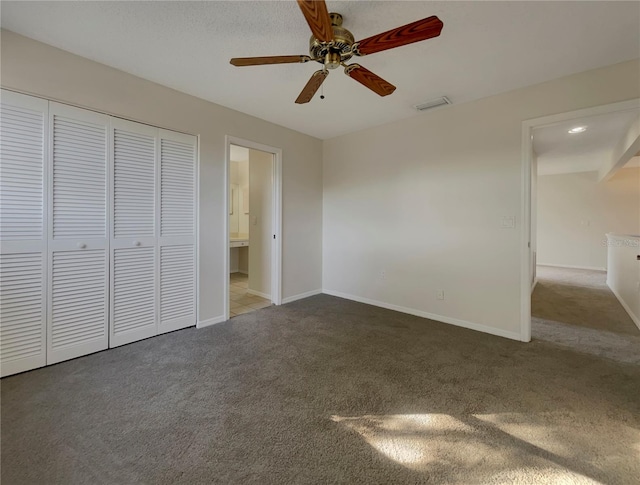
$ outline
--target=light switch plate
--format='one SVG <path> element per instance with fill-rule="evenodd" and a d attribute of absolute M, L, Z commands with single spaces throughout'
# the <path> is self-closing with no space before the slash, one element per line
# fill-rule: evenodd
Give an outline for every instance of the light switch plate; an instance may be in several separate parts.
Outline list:
<path fill-rule="evenodd" d="M 501 219 L 501 227 L 504 228 L 511 228 L 511 229 L 515 228 L 515 217 L 513 216 L 503 216 Z"/>

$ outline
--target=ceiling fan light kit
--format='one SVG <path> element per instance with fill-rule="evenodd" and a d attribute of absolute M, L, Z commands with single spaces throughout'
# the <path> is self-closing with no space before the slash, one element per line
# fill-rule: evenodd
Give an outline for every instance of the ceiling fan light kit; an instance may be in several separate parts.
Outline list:
<path fill-rule="evenodd" d="M 357 81 L 380 96 L 387 96 L 395 91 L 395 86 L 358 64 L 346 64 L 354 55 L 360 57 L 439 36 L 444 24 L 435 15 L 356 42 L 352 33 L 342 26 L 343 18 L 339 13 L 329 13 L 324 0 L 296 0 L 310 28 L 312 34 L 309 44 L 309 56 L 303 55 L 269 56 L 264 57 L 232 58 L 230 64 L 240 67 L 257 65 L 316 62 L 322 64 L 323 68 L 313 74 L 296 100 L 297 104 L 309 103 L 328 75 L 330 71 L 342 66 L 346 75 Z"/>

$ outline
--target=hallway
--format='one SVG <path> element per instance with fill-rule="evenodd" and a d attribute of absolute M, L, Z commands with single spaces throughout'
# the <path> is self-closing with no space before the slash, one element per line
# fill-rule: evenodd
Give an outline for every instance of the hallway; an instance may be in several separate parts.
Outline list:
<path fill-rule="evenodd" d="M 544 266 L 537 266 L 538 283 L 532 295 L 532 339 L 545 341 L 624 362 L 640 364 L 640 331 L 620 304 L 606 284 L 606 273 L 602 271 L 578 270 Z"/>

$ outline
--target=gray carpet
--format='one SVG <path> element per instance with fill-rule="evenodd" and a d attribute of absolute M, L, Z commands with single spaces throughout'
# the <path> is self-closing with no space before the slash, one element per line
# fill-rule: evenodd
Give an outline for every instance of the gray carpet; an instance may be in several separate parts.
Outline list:
<path fill-rule="evenodd" d="M 303 484 L 330 483 L 377 484 L 589 483 L 637 484 L 640 471 L 640 367 L 538 340 L 525 344 L 324 295 L 277 307 L 270 307 L 203 330 L 183 330 L 2 380 L 1 476 L 3 485 L 65 483 Z"/>
<path fill-rule="evenodd" d="M 537 271 L 538 282 L 532 296 L 532 315 L 543 320 L 555 321 L 583 328 L 590 328 L 625 335 L 640 336 L 640 331 L 606 284 L 606 272 L 587 270 L 538 266 Z"/>
<path fill-rule="evenodd" d="M 540 266 L 537 269 L 538 282 L 532 296 L 532 338 L 549 342 L 572 349 L 578 352 L 584 352 L 626 363 L 640 365 L 640 331 L 606 284 L 606 273 L 602 271 L 581 270 Z"/>

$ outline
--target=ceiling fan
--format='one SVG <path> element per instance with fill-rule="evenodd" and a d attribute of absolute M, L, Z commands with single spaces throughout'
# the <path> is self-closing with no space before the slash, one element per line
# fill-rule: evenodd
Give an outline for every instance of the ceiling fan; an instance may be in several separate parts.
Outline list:
<path fill-rule="evenodd" d="M 345 74 L 381 96 L 386 96 L 394 92 L 396 87 L 357 63 L 346 65 L 353 56 L 364 56 L 439 36 L 444 23 L 435 15 L 356 42 L 353 34 L 342 26 L 342 16 L 338 13 L 329 13 L 324 0 L 296 0 L 312 32 L 310 42 L 309 55 L 295 55 L 237 58 L 231 58 L 230 63 L 237 67 L 271 64 L 300 63 L 315 61 L 323 65 L 322 69 L 314 72 L 295 102 L 299 104 L 309 103 L 328 75 L 331 70 L 343 65 Z"/>

